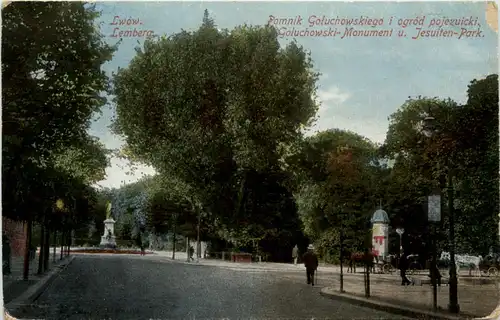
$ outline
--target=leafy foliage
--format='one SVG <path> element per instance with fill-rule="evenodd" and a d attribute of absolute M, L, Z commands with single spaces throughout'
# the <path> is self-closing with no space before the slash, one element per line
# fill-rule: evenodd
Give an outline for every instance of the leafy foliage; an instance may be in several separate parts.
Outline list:
<path fill-rule="evenodd" d="M 327 130 L 304 140 L 299 152 L 290 155 L 287 160 L 290 170 L 296 171 L 295 196 L 305 232 L 317 245 L 324 258 L 338 257 L 338 247 L 342 228 L 346 245 L 359 250 L 365 246 L 366 236 L 369 230 L 368 222 L 373 209 L 377 194 L 375 177 L 379 174 L 380 169 L 376 152 L 376 146 L 365 138 L 351 132 L 339 130 Z"/>
<path fill-rule="evenodd" d="M 313 72 L 310 57 L 293 42 L 281 50 L 275 28 L 243 26 L 230 30 L 219 31 L 206 13 L 201 27 L 195 32 L 183 31 L 168 37 L 147 40 L 126 69 L 121 69 L 114 77 L 117 117 L 114 126 L 116 132 L 125 136 L 127 142 L 126 153 L 133 158 L 152 165 L 163 177 L 179 181 L 191 191 L 183 195 L 194 195 L 194 200 L 187 198 L 227 239 L 238 237 L 241 243 L 246 233 L 251 238 L 267 229 L 270 222 L 261 224 L 266 206 L 271 205 L 273 214 L 286 208 L 278 204 L 290 198 L 284 189 L 266 199 L 258 189 L 268 174 L 279 173 L 279 163 L 286 146 L 296 141 L 300 136 L 301 127 L 310 123 L 317 109 L 314 99 L 317 74 Z M 281 184 L 280 177 L 274 183 Z"/>
<path fill-rule="evenodd" d="M 94 26 L 94 20 L 98 15 L 93 7 L 81 3 L 59 2 L 43 2 L 31 4 L 21 2 L 12 4 L 2 10 L 2 49 L 3 155 L 3 185 L 4 213 L 12 218 L 23 220 L 34 219 L 45 223 L 50 222 L 54 228 L 73 228 L 78 223 L 84 221 L 95 202 L 95 192 L 88 184 L 102 178 L 107 161 L 103 148 L 86 133 L 92 116 L 106 101 L 99 95 L 108 88 L 108 79 L 101 69 L 101 65 L 111 59 L 114 49 L 106 44 Z M 65 210 L 54 208 L 56 199 L 64 199 Z"/>
<path fill-rule="evenodd" d="M 462 106 L 452 101 L 426 98 L 410 99 L 393 115 L 383 150 L 395 160 L 387 190 L 393 219 L 407 230 L 410 235 L 423 234 L 427 233 L 426 211 L 422 206 L 424 198 L 437 188 L 447 194 L 446 176 L 453 176 L 454 205 L 456 215 L 457 243 L 459 252 L 485 254 L 497 240 L 498 174 L 498 75 L 491 75 L 484 79 L 472 81 L 469 87 L 467 104 Z M 425 138 L 419 126 L 424 117 L 429 115 L 434 116 L 436 129 L 432 138 Z M 443 216 L 442 240 L 440 247 L 447 251 L 448 215 Z"/>
<path fill-rule="evenodd" d="M 85 140 L 87 136 L 86 130 L 90 124 L 90 118 L 106 102 L 99 94 L 108 88 L 107 78 L 100 68 L 102 64 L 111 59 L 114 48 L 106 45 L 94 26 L 94 19 L 98 16 L 92 7 L 85 7 L 83 3 L 61 2 L 43 2 L 32 4 L 22 3 L 11 4 L 2 11 L 3 28 L 2 47 L 2 83 L 3 117 L 4 151 L 9 151 L 11 157 L 14 150 L 18 157 L 39 157 L 68 146 L 75 145 L 75 141 Z"/>

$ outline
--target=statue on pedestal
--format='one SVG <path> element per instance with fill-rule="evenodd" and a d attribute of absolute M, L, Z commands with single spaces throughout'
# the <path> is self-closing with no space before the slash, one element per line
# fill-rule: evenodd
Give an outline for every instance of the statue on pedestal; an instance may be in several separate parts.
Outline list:
<path fill-rule="evenodd" d="M 114 228 L 115 220 L 112 218 L 111 213 L 111 204 L 109 201 L 107 205 L 106 220 L 104 221 L 105 227 L 104 235 L 101 237 L 101 241 L 100 245 L 101 247 L 112 248 L 116 248 L 116 238 L 114 234 Z"/>

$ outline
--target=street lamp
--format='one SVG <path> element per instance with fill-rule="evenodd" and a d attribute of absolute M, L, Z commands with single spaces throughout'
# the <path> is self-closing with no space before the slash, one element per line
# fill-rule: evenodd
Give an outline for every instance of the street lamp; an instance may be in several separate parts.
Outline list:
<path fill-rule="evenodd" d="M 397 227 L 396 232 L 399 235 L 400 239 L 400 247 L 399 245 L 400 253 L 400 257 L 401 255 L 403 250 L 402 241 L 402 235 L 403 235 L 405 231 L 404 228 L 398 228 Z"/>
<path fill-rule="evenodd" d="M 453 179 L 449 163 L 449 158 L 445 156 L 445 166 L 447 170 L 448 190 L 448 199 L 449 221 L 449 247 L 450 255 L 449 278 L 449 303 L 448 308 L 451 313 L 459 313 L 460 309 L 458 302 L 458 286 L 455 258 L 455 247 L 454 204 Z M 435 124 L 435 118 L 431 116 L 426 116 L 423 121 L 422 133 L 429 138 L 433 137 L 437 131 Z"/>
<path fill-rule="evenodd" d="M 344 241 L 343 224 L 343 220 L 342 216 L 343 212 L 343 208 L 339 213 L 340 222 L 339 239 L 339 243 L 340 249 L 339 247 L 340 263 L 340 292 L 342 293 L 346 292 L 344 290 L 344 279 L 343 268 L 344 248 Z"/>
<path fill-rule="evenodd" d="M 196 262 L 199 263 L 199 259 L 201 258 L 201 251 L 200 234 L 201 216 L 201 210 L 198 210 L 198 214 L 197 231 L 197 248 L 196 250 L 197 258 Z"/>
<path fill-rule="evenodd" d="M 438 273 L 437 268 L 436 245 L 436 223 L 439 223 L 441 220 L 441 197 L 439 192 L 434 192 L 432 195 L 428 196 L 428 221 L 432 226 L 432 259 L 430 268 L 430 272 L 431 280 L 433 288 L 433 310 L 436 311 L 437 309 L 437 282 Z"/>

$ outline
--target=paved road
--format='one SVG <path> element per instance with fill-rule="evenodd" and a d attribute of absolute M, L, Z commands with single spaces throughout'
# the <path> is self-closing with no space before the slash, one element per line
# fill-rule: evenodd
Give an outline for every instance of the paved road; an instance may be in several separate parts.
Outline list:
<path fill-rule="evenodd" d="M 401 317 L 328 299 L 318 295 L 321 285 L 314 287 L 306 285 L 303 278 L 281 276 L 277 273 L 267 272 L 246 272 L 206 266 L 179 264 L 156 258 L 135 256 L 78 256 L 68 268 L 61 273 L 37 301 L 36 305 L 24 310 L 22 317 L 53 319 L 201 319 L 214 318 L 245 319 L 275 319 L 279 318 L 298 319 L 316 318 L 345 319 L 361 318 L 366 319 L 401 319 Z"/>

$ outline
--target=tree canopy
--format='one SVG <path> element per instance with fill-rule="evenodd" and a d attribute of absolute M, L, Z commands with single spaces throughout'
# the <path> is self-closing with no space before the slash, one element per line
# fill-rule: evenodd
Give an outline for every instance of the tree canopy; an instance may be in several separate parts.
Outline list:
<path fill-rule="evenodd" d="M 291 246 L 303 233 L 319 244 L 324 256 L 335 257 L 341 228 L 348 246 L 358 250 L 368 246 L 371 214 L 381 205 L 389 212 L 392 227 L 406 228 L 404 246 L 416 251 L 426 246 L 428 229 L 424 198 L 436 189 L 447 191 L 446 177 L 452 175 L 458 223 L 459 252 L 483 252 L 494 242 L 497 217 L 498 193 L 498 79 L 496 75 L 472 81 L 468 89 L 468 101 L 463 106 L 446 97 L 426 97 L 410 98 L 390 117 L 387 136 L 383 145 L 378 145 L 355 133 L 336 129 L 305 137 L 300 130 L 311 125 L 317 111 L 315 96 L 318 73 L 314 72 L 310 55 L 293 41 L 284 47 L 279 45 L 275 28 L 242 25 L 230 30 L 218 30 L 206 11 L 200 28 L 192 32 L 183 31 L 156 39 L 148 39 L 126 68 L 118 70 L 113 79 L 117 115 L 112 128 L 127 140 L 122 155 L 153 166 L 158 172 L 156 187 L 148 189 L 146 212 L 148 228 L 165 231 L 180 225 L 180 218 L 185 217 L 186 233 L 192 236 L 197 217 L 202 217 L 205 233 L 234 242 L 242 248 L 254 242 L 279 244 L 284 247 Z M 422 133 L 422 121 L 429 116 L 435 117 L 435 134 L 429 139 Z M 441 248 L 446 249 L 447 217 L 444 213 Z M 487 221 L 487 227 L 482 227 L 478 221 Z M 491 237 L 480 237 L 486 231 Z"/>
<path fill-rule="evenodd" d="M 275 29 L 270 27 L 241 26 L 231 30 L 219 31 L 212 20 L 206 14 L 201 27 L 195 32 L 184 31 L 159 39 L 148 39 L 127 68 L 119 70 L 113 79 L 117 117 L 114 124 L 115 132 L 125 136 L 128 154 L 154 167 L 160 174 L 177 179 L 189 187 L 203 211 L 210 215 L 213 222 L 229 233 L 238 228 L 237 234 L 243 234 L 242 229 L 257 222 L 241 212 L 250 206 L 264 210 L 251 195 L 260 184 L 256 182 L 270 172 L 279 172 L 279 162 L 286 146 L 301 137 L 300 129 L 311 122 L 317 109 L 314 98 L 317 75 L 313 70 L 309 55 L 295 43 L 291 43 L 285 48 L 280 47 Z"/>
<path fill-rule="evenodd" d="M 51 221 L 54 227 L 62 227 L 59 221 L 63 216 L 66 227 L 71 228 L 92 210 L 96 194 L 90 185 L 104 178 L 106 167 L 108 163 L 107 152 L 101 144 L 87 133 L 92 117 L 106 103 L 101 94 L 109 88 L 108 78 L 101 69 L 102 64 L 110 60 L 115 49 L 104 42 L 102 34 L 95 28 L 94 21 L 98 15 L 93 6 L 82 3 L 62 2 L 50 2 L 30 3 L 18 2 L 2 9 L 2 67 L 3 141 L 2 147 L 3 161 L 2 171 L 3 183 L 4 215 L 14 219 L 25 220 Z M 63 200 L 63 209 L 53 206 L 58 199 Z"/>

